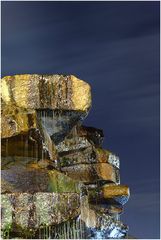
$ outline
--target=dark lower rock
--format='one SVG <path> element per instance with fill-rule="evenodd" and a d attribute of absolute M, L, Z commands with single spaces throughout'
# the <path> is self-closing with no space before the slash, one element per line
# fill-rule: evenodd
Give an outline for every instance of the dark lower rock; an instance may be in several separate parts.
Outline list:
<path fill-rule="evenodd" d="M 117 214 L 117 216 L 122 214 L 123 212 L 123 206 L 120 204 L 119 203 L 111 204 L 107 202 L 106 203 L 102 204 L 104 203 L 94 204 L 90 204 L 90 208 L 100 212 L 101 213 L 110 215 L 111 217 L 115 217 Z"/>
<path fill-rule="evenodd" d="M 80 199 L 79 194 L 75 193 L 46 193 L 38 192 L 34 194 L 22 193 L 2 194 L 1 198 L 2 212 L 1 223 L 2 229 L 5 233 L 8 229 L 11 235 L 15 233 L 17 238 L 20 234 L 25 235 L 29 236 L 33 234 L 35 230 L 48 226 L 56 225 L 71 219 L 75 219 L 80 213 Z"/>
<path fill-rule="evenodd" d="M 112 219 L 114 218 L 107 214 L 105 214 L 97 210 L 94 210 L 89 207 L 88 199 L 87 196 L 84 196 L 84 200 L 81 203 L 81 217 L 82 221 L 84 221 L 87 227 L 90 228 L 93 233 L 93 237 L 101 238 L 105 239 L 110 238 L 121 238 L 125 237 L 128 231 L 128 227 L 126 225 L 119 221 Z"/>
<path fill-rule="evenodd" d="M 85 223 L 81 220 L 79 216 L 77 218 L 73 219 L 69 219 L 68 221 L 61 223 L 57 225 L 50 226 L 43 228 L 39 229 L 35 234 L 35 238 L 38 239 L 87 239 L 91 236 L 90 233 L 89 229 L 85 226 Z"/>
<path fill-rule="evenodd" d="M 8 229 L 10 236 L 15 236 L 15 237 L 47 239 L 49 238 L 56 239 L 90 239 L 97 236 L 97 239 L 102 238 L 104 239 L 109 238 L 123 238 L 127 233 L 128 227 L 119 221 L 114 220 L 112 217 L 97 210 L 94 210 L 89 207 L 88 201 L 88 197 L 84 195 L 81 198 L 79 194 L 70 193 L 66 194 L 48 193 L 38 193 L 34 194 L 22 193 L 16 193 L 12 194 L 6 194 L 2 195 L 2 228 L 4 235 Z"/>
<path fill-rule="evenodd" d="M 19 165 L 17 164 L 12 166 L 8 169 L 2 170 L 1 173 L 1 189 L 2 193 L 14 193 L 18 192 L 20 193 L 25 192 L 29 193 L 44 192 L 77 192 L 79 193 L 80 189 L 79 188 L 79 183 L 68 177 L 58 171 L 54 170 L 48 170 L 46 169 L 42 166 L 36 163 L 33 163 L 26 166 Z"/>
<path fill-rule="evenodd" d="M 118 185 L 119 181 L 119 170 L 115 168 L 111 165 L 107 163 L 100 163 L 96 164 L 79 164 L 72 166 L 67 167 L 63 167 L 60 169 L 70 177 L 78 181 L 89 183 L 95 183 L 99 181 L 103 181 L 117 183 Z"/>

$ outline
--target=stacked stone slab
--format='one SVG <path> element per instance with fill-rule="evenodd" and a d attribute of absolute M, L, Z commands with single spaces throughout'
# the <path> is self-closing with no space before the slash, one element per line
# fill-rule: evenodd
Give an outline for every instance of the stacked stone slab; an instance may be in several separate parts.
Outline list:
<path fill-rule="evenodd" d="M 73 128 L 69 135 L 60 143 L 56 146 L 59 156 L 60 170 L 70 177 L 76 180 L 84 183 L 87 189 L 89 200 L 91 204 L 92 208 L 99 210 L 99 211 L 107 213 L 115 219 L 119 219 L 119 215 L 123 212 L 123 205 L 128 201 L 129 195 L 129 188 L 124 185 L 120 185 L 119 165 L 119 158 L 109 150 L 102 149 L 103 137 L 103 132 L 99 129 L 91 128 L 79 125 Z"/>
<path fill-rule="evenodd" d="M 2 169 L 1 176 L 2 198 L 2 226 L 3 238 L 15 238 L 19 237 L 24 238 L 62 238 L 66 239 L 73 238 L 109 238 L 122 238 L 127 237 L 128 227 L 119 221 L 119 217 L 123 210 L 123 206 L 127 201 L 129 197 L 129 190 L 127 186 L 120 185 L 119 166 L 119 158 L 110 151 L 102 149 L 103 135 L 102 130 L 97 129 L 90 127 L 81 126 L 83 120 L 87 115 L 91 106 L 91 90 L 89 84 L 79 79 L 72 75 L 33 75 L 25 74 L 23 75 L 8 76 L 1 79 L 1 87 L 1 161 Z"/>

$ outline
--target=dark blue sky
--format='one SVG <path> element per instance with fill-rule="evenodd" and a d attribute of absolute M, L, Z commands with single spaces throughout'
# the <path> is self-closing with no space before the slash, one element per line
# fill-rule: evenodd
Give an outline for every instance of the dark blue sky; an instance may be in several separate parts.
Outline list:
<path fill-rule="evenodd" d="M 131 190 L 131 198 L 125 207 L 125 212 L 122 216 L 123 221 L 129 225 L 131 234 L 139 238 L 159 238 L 159 150 L 160 146 L 159 139 L 159 91 L 160 87 L 159 76 L 159 69 L 160 65 L 159 58 L 160 53 L 159 24 L 159 2 L 151 2 L 2 2 L 2 76 L 23 73 L 54 73 L 73 74 L 90 83 L 92 87 L 93 105 L 89 115 L 85 121 L 86 125 L 92 126 L 104 129 L 105 138 L 104 147 L 111 150 L 120 156 L 121 164 L 121 183 L 130 185 Z"/>

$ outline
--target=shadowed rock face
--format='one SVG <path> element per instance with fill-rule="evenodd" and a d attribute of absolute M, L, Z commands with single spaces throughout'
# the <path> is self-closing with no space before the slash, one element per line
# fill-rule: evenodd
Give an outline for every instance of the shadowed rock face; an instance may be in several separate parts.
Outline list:
<path fill-rule="evenodd" d="M 70 131 L 78 122 L 82 122 L 82 120 L 86 117 L 87 113 L 86 111 L 65 110 L 54 110 L 47 109 L 43 110 L 37 110 L 37 113 L 39 118 L 42 123 L 43 127 L 47 130 L 48 133 L 51 137 L 55 144 L 57 144 L 62 141 L 65 137 Z"/>
<path fill-rule="evenodd" d="M 103 135 L 103 131 L 92 127 L 81 126 L 81 123 L 88 113 L 91 106 L 91 92 L 89 84 L 71 75 L 49 75 L 26 74 L 4 77 L 1 82 L 2 86 L 2 94 L 1 117 L 2 128 L 1 132 L 2 162 L 1 180 L 2 196 L 2 222 L 3 238 L 40 239 L 81 239 L 85 238 L 90 239 L 123 238 L 127 237 L 128 227 L 119 221 L 120 215 L 123 211 L 123 206 L 128 200 L 130 194 L 127 186 L 119 185 L 120 181 L 119 170 L 119 159 L 115 154 L 108 150 L 102 149 Z"/>

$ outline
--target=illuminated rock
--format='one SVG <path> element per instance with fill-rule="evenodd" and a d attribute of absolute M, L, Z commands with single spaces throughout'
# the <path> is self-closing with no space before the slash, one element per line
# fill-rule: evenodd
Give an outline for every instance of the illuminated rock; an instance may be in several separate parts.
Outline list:
<path fill-rule="evenodd" d="M 55 110 L 53 109 L 80 111 L 88 111 L 91 105 L 91 90 L 89 84 L 79 79 L 72 75 L 66 76 L 68 75 L 52 75 L 25 74 L 21 75 L 7 76 L 2 79 L 2 97 L 3 101 L 7 104 L 14 104 L 19 107 L 30 109 L 50 109 Z"/>
<path fill-rule="evenodd" d="M 99 205 L 98 203 L 97 205 L 95 200 L 95 204 L 92 204 L 90 203 L 91 208 L 95 210 L 101 212 L 99 213 L 107 214 L 111 216 L 115 219 L 119 219 L 119 217 L 123 212 L 123 206 L 121 204 L 117 203 L 113 204 L 115 203 L 111 203 L 107 201 L 102 203 L 101 204 L 99 200 Z M 97 196 L 94 197 L 97 198 Z"/>
<path fill-rule="evenodd" d="M 7 138 L 9 138 L 17 135 L 26 133 L 31 129 L 37 129 L 39 124 L 35 110 L 27 110 L 23 108 L 20 108 L 14 105 L 4 105 L 1 109 L 1 126 L 2 124 L 1 133 L 1 137 L 2 139 Z"/>
<path fill-rule="evenodd" d="M 97 161 L 102 163 L 106 163 L 107 162 L 112 165 L 118 168 L 120 167 L 119 157 L 114 154 L 110 151 L 104 149 L 98 148 L 95 149 Z"/>
<path fill-rule="evenodd" d="M 92 127 L 81 126 L 82 121 L 87 115 L 91 106 L 91 90 L 89 84 L 71 75 L 47 75 L 26 74 L 4 77 L 1 81 L 2 86 L 1 119 L 2 126 L 1 131 L 1 147 L 2 151 L 1 158 L 1 164 L 2 168 L 1 175 L 2 204 L 2 235 L 3 239 L 15 238 L 28 239 L 92 239 L 127 238 L 128 234 L 128 227 L 120 221 L 120 216 L 123 211 L 123 206 L 128 200 L 130 195 L 128 186 L 120 185 L 120 166 L 119 157 L 110 151 L 102 148 L 103 138 L 103 131 Z"/>
<path fill-rule="evenodd" d="M 1 154 L 4 158 L 4 156 L 10 157 L 8 156 L 21 156 L 34 157 L 40 160 L 44 156 L 45 158 L 52 159 L 57 159 L 56 153 L 56 149 L 50 137 L 46 131 L 43 127 L 40 121 L 38 120 L 36 112 L 32 110 L 27 111 L 26 109 L 18 108 L 19 107 L 5 105 L 2 109 L 1 120 L 2 127 L 1 130 L 1 139 L 2 137 L 1 145 L 2 149 Z"/>
<path fill-rule="evenodd" d="M 129 187 L 124 185 L 104 185 L 102 188 L 102 197 L 105 199 L 113 199 L 117 202 L 123 205 L 128 201 L 130 194 Z"/>
<path fill-rule="evenodd" d="M 120 238 L 126 236 L 127 230 L 128 232 L 128 227 L 121 222 L 119 221 L 114 220 L 111 216 L 100 212 L 99 210 L 95 210 L 90 208 L 88 203 L 88 199 L 85 195 L 85 199 L 82 203 L 81 210 L 81 219 L 85 222 L 87 227 L 92 229 L 95 234 L 94 235 L 95 238 L 99 236 L 96 235 L 100 232 L 102 238 Z"/>
<path fill-rule="evenodd" d="M 37 110 L 39 118 L 41 119 L 43 126 L 47 129 L 48 133 L 56 143 L 62 140 L 67 134 L 78 122 L 83 120 L 87 114 L 91 106 L 91 90 L 89 84 L 79 79 L 72 75 L 67 76 L 61 75 L 49 75 L 26 74 L 22 75 L 8 76 L 2 78 L 2 99 L 5 104 L 10 105 L 15 105 L 18 107 Z"/>

